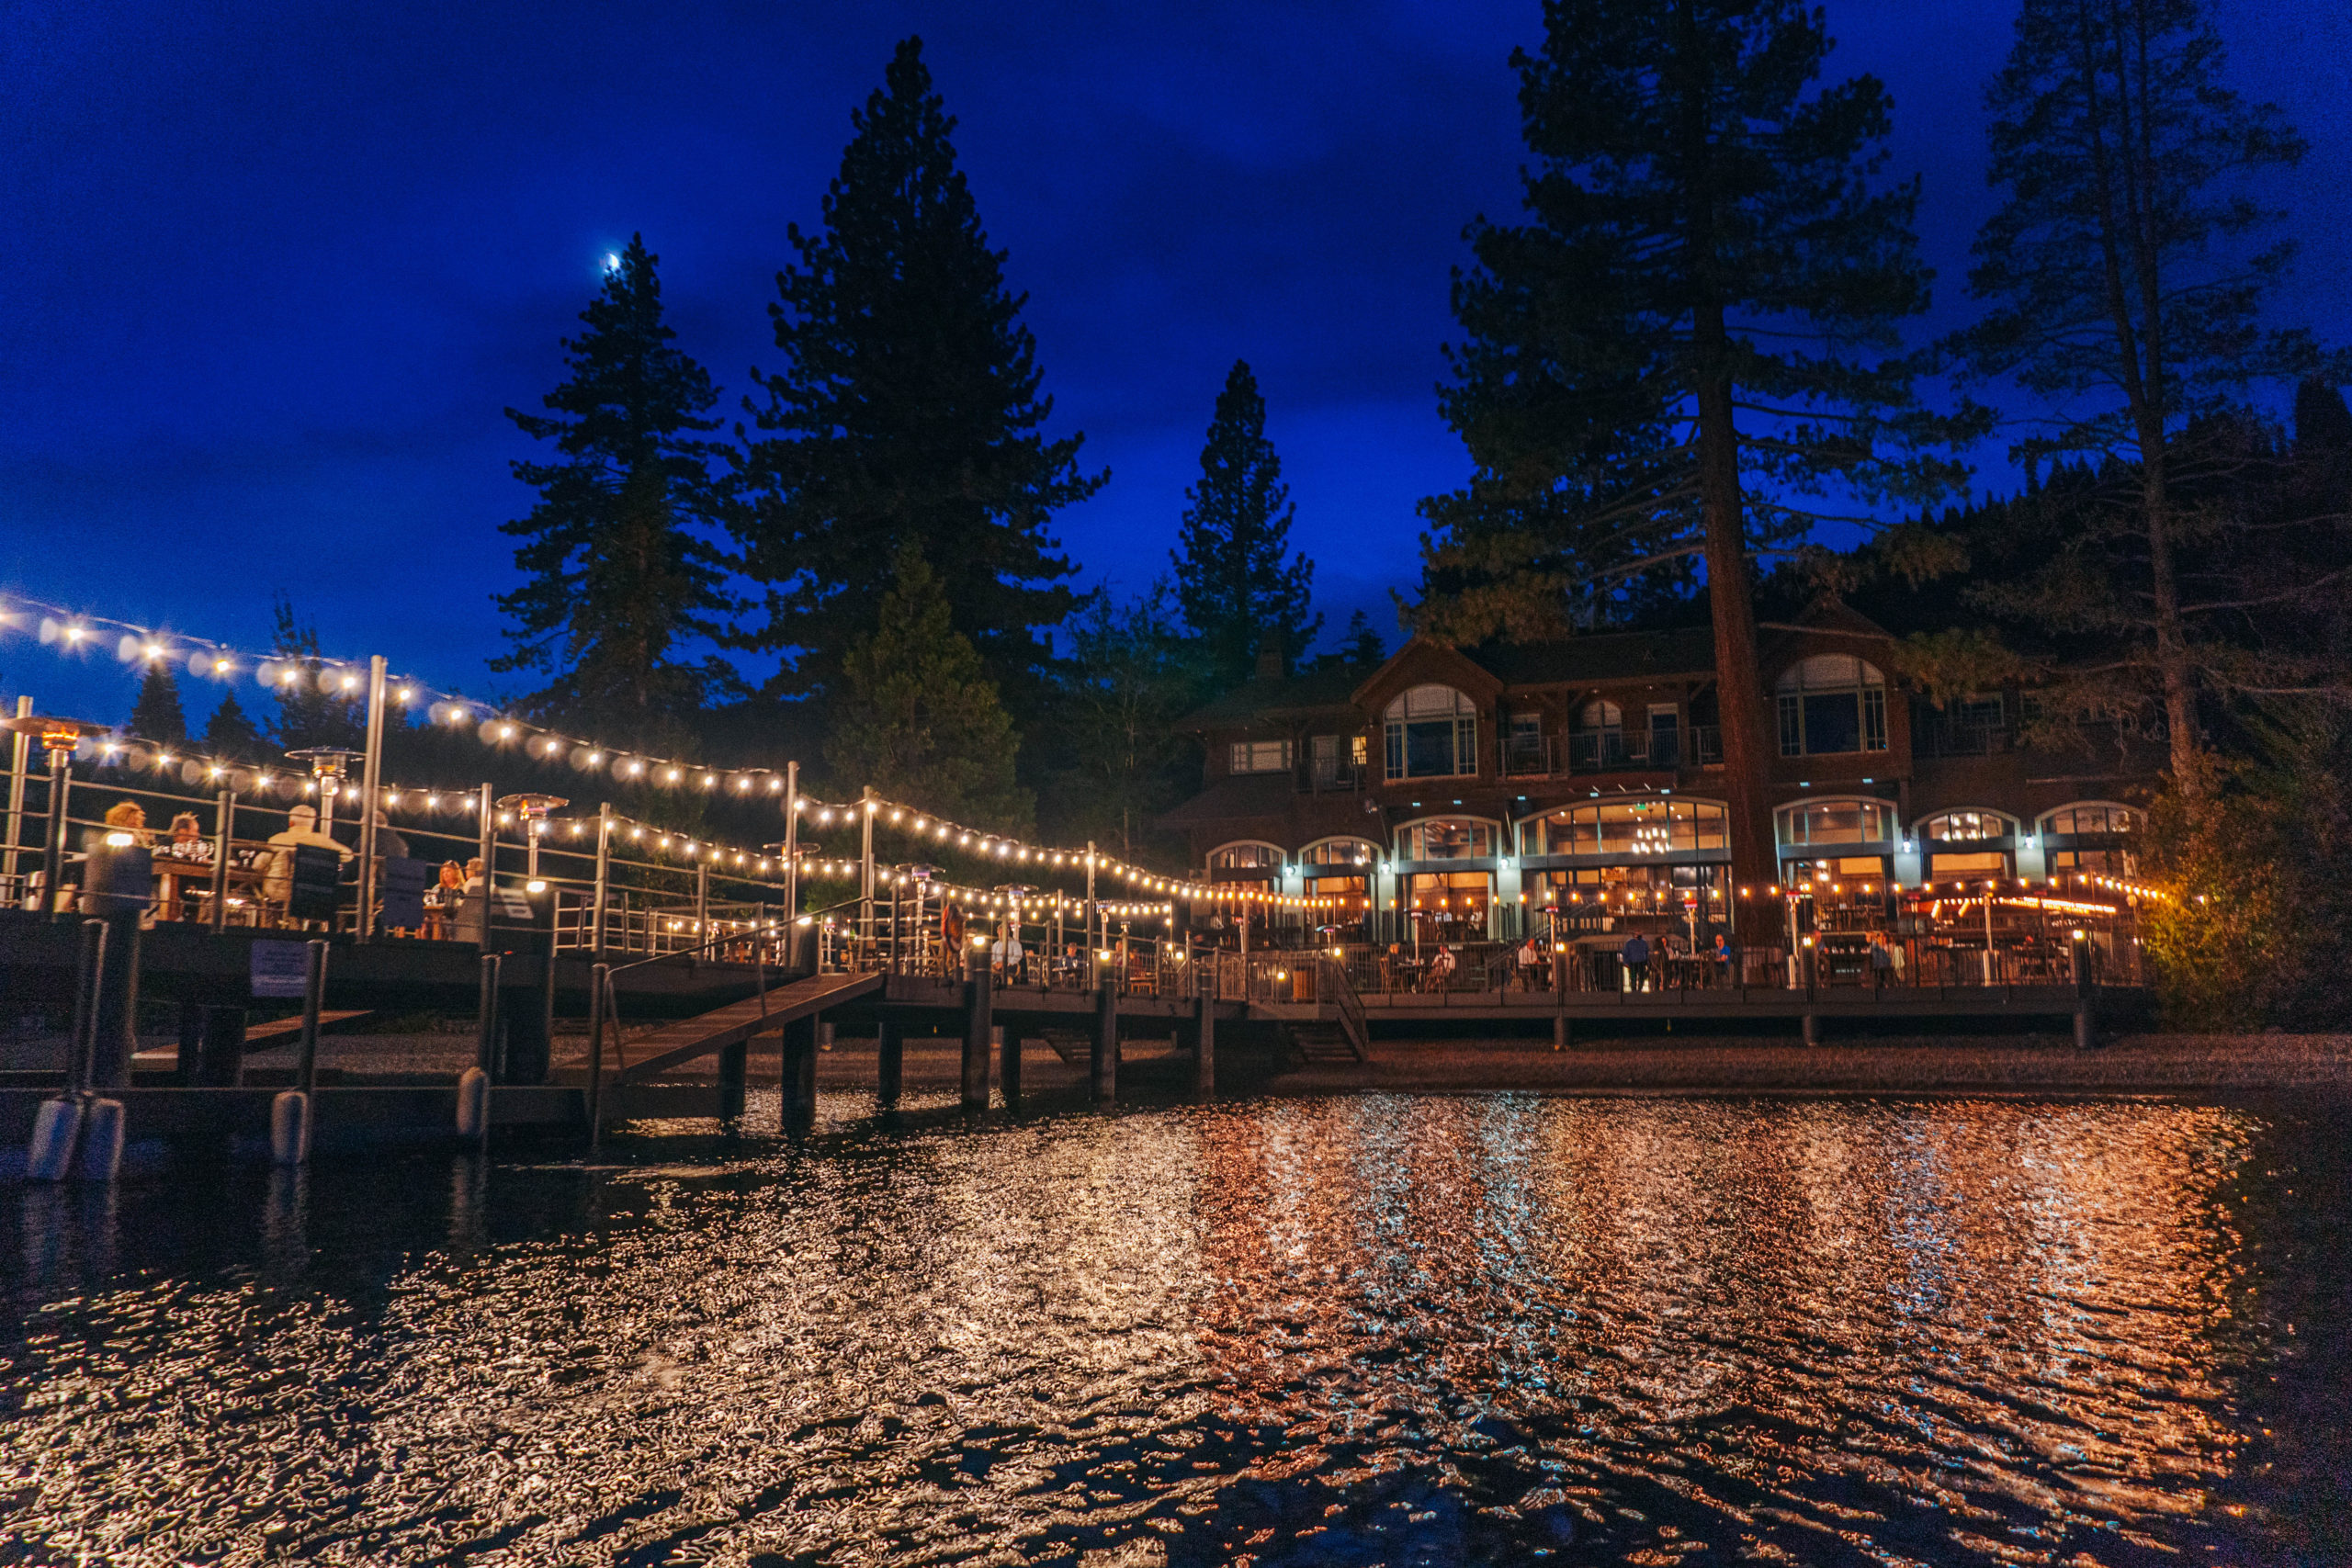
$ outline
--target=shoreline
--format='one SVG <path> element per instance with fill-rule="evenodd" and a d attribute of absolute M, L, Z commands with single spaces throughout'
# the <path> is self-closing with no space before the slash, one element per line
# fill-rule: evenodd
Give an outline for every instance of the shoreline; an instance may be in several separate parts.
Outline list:
<path fill-rule="evenodd" d="M 1505 1091 L 1597 1095 L 1750 1094 L 1804 1097 L 1881 1093 L 1960 1095 L 2200 1094 L 2310 1089 L 2352 1092 L 2352 1033 L 2212 1035 L 2133 1033 L 2081 1052 L 2064 1034 L 1908 1036 L 1804 1045 L 1792 1040 L 1724 1035 L 1579 1037 L 1564 1051 L 1531 1038 L 1375 1040 L 1368 1061 L 1295 1063 L 1262 1044 L 1223 1051 L 1216 1065 L 1219 1098 L 1414 1092 L 1456 1094 Z M 472 1043 L 448 1035 L 351 1035 L 322 1038 L 319 1061 L 326 1082 L 447 1081 L 472 1060 Z M 1129 1041 L 1122 1050 L 1121 1089 L 1155 1101 L 1189 1089 L 1191 1055 L 1164 1038 Z M 926 1035 L 906 1041 L 903 1079 L 908 1089 L 946 1089 L 960 1083 L 960 1041 Z M 818 1057 L 817 1086 L 831 1092 L 874 1088 L 879 1067 L 873 1040 L 847 1036 Z M 1088 1076 L 1083 1060 L 1068 1063 L 1034 1039 L 1023 1054 L 1024 1088 L 1033 1094 L 1085 1096 Z M 780 1064 L 773 1047 L 751 1054 L 750 1083 L 775 1085 Z M 670 1077 L 687 1083 L 711 1078 L 715 1064 L 695 1063 Z M 290 1069 L 291 1051 L 255 1056 L 254 1069 Z M 18 1049 L 1 1066 L 28 1067 L 49 1052 Z M 559 1061 L 573 1042 L 560 1039 Z"/>

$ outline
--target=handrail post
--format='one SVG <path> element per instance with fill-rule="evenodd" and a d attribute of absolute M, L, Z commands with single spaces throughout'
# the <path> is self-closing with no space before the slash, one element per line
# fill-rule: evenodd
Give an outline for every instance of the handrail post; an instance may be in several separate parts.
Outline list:
<path fill-rule="evenodd" d="M 865 955 L 870 960 L 875 940 L 875 917 L 876 871 L 874 854 L 874 821 L 877 799 L 871 784 L 863 788 L 861 798 L 862 830 L 860 882 L 860 931 Z"/>
<path fill-rule="evenodd" d="M 797 857 L 797 826 L 799 816 L 797 761 L 788 761 L 786 766 L 786 818 L 783 850 L 785 863 L 785 912 L 783 921 L 786 936 L 787 964 L 790 960 L 791 936 L 797 912 L 798 876 Z"/>
<path fill-rule="evenodd" d="M 225 931 L 229 865 L 232 849 L 236 797 L 233 790 L 222 789 L 217 795 L 216 823 L 211 885 L 210 925 L 213 932 L 218 935 Z"/>
<path fill-rule="evenodd" d="M 51 763 L 48 796 L 48 818 L 44 825 L 43 896 L 51 922 L 62 922 L 70 912 L 59 898 L 68 830 L 67 814 L 71 785 L 71 750 L 59 750 L 49 752 Z"/>
<path fill-rule="evenodd" d="M 495 902 L 493 892 L 495 882 L 495 811 L 492 784 L 486 782 L 480 786 L 478 795 L 478 856 L 482 865 L 482 905 L 479 925 L 481 951 L 487 954 L 492 947 L 492 916 Z"/>
<path fill-rule="evenodd" d="M 28 732 L 21 729 L 14 732 L 5 844 L 5 874 L 13 886 L 18 873 L 22 820 L 32 737 Z M 30 717 L 34 700 L 28 695 L 18 695 L 15 715 L 19 719 Z"/>
<path fill-rule="evenodd" d="M 362 945 L 370 942 L 375 920 L 377 840 L 375 818 L 381 807 L 381 769 L 386 675 L 386 661 L 381 654 L 370 657 L 358 840 L 358 911 L 355 941 Z"/>
<path fill-rule="evenodd" d="M 709 863 L 705 860 L 697 862 L 695 900 L 695 921 L 698 945 L 695 961 L 698 964 L 701 960 L 701 953 L 709 943 L 708 912 Z"/>
<path fill-rule="evenodd" d="M 610 850 L 613 818 L 610 803 L 600 803 L 597 830 L 591 950 L 596 959 L 603 960 L 607 953 L 606 914 L 610 875 Z"/>

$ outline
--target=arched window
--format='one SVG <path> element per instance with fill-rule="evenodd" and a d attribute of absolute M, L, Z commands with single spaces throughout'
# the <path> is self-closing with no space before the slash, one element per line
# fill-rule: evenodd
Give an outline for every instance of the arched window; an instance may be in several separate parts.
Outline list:
<path fill-rule="evenodd" d="M 1622 711 L 1617 704 L 1600 699 L 1594 699 L 1584 704 L 1578 714 L 1577 728 L 1586 730 L 1614 730 L 1622 727 Z"/>
<path fill-rule="evenodd" d="M 1283 852 L 1276 845 L 1261 841 L 1239 841 L 1217 847 L 1208 856 L 1208 866 L 1211 871 L 1232 870 L 1279 869 L 1283 863 Z"/>
<path fill-rule="evenodd" d="M 1804 659 L 1783 672 L 1776 682 L 1781 755 L 1791 756 L 1878 751 L 1888 748 L 1884 678 L 1875 666 L 1852 655 L 1824 654 Z"/>
<path fill-rule="evenodd" d="M 1392 780 L 1475 774 L 1477 771 L 1477 709 L 1464 694 L 1444 685 L 1426 684 L 1412 687 L 1389 704 L 1384 715 L 1386 777 Z"/>
<path fill-rule="evenodd" d="M 1915 824 L 1916 838 L 1923 841 L 1939 843 L 1967 843 L 2011 837 L 2016 833 L 2017 820 L 1999 811 L 1972 808 L 1963 808 L 1939 813 Z"/>
<path fill-rule="evenodd" d="M 1351 837 L 1324 840 L 1309 845 L 1301 852 L 1299 859 L 1302 864 L 1327 866 L 1371 866 L 1379 857 L 1379 847 L 1370 840 Z"/>
<path fill-rule="evenodd" d="M 1883 801 L 1858 799 L 1804 800 L 1781 807 L 1776 814 L 1776 832 L 1783 850 L 1810 846 L 1853 844 L 1891 844 L 1895 838 L 1894 807 Z"/>
<path fill-rule="evenodd" d="M 1594 803 L 1566 807 L 1520 824 L 1521 851 L 1526 854 L 1652 856 L 1682 852 L 1728 852 L 1725 807 L 1716 802 L 1678 799 Z"/>
<path fill-rule="evenodd" d="M 2111 801 L 2075 802 L 2042 815 L 2038 825 L 2046 840 L 2064 839 L 2066 843 L 2051 842 L 2047 848 L 2047 869 L 2052 874 L 2082 873 L 2137 875 L 2137 838 L 2144 829 L 2144 817 L 2138 809 Z"/>
<path fill-rule="evenodd" d="M 1397 858 L 1412 861 L 1429 861 L 1492 857 L 1497 852 L 1498 828 L 1493 822 L 1469 818 L 1437 818 L 1407 824 L 1397 829 Z"/>
<path fill-rule="evenodd" d="M 2143 819 L 2139 810 L 2127 806 L 2108 802 L 2080 802 L 2063 807 L 2044 815 L 2040 820 L 2040 830 L 2045 834 L 2073 835 L 2135 833 L 2143 829 Z"/>

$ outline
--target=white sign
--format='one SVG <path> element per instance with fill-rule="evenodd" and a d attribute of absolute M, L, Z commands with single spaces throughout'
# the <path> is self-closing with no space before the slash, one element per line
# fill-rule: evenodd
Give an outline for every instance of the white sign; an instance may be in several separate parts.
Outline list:
<path fill-rule="evenodd" d="M 307 943 L 274 941 L 256 941 L 252 944 L 250 964 L 251 993 L 255 998 L 300 998 L 304 996 L 307 976 Z"/>

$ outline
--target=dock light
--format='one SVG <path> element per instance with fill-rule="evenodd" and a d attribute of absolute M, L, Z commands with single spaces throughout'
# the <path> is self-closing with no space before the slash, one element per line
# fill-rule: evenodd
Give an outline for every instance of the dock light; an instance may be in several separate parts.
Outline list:
<path fill-rule="evenodd" d="M 215 658 L 212 663 L 212 670 L 216 674 L 226 673 L 231 670 L 232 666 L 231 660 L 225 657 Z"/>
<path fill-rule="evenodd" d="M 111 831 L 105 835 L 104 841 L 107 846 L 112 848 L 127 848 L 132 846 L 135 840 L 133 835 L 126 831 Z"/>
<path fill-rule="evenodd" d="M 545 892 L 548 886 L 547 882 L 541 879 L 533 879 L 526 882 L 526 892 L 534 895 Z"/>

